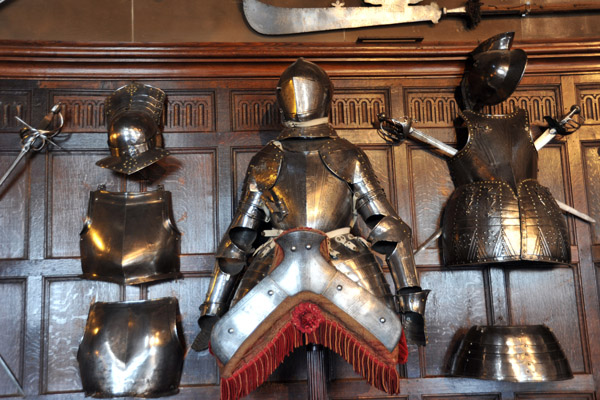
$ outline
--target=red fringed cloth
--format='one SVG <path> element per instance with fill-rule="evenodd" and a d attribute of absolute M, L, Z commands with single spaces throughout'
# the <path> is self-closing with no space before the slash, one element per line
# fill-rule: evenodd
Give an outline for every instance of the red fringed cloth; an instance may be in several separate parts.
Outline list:
<path fill-rule="evenodd" d="M 396 368 L 396 364 L 403 364 L 407 361 L 408 352 L 404 333 L 395 349 L 390 352 L 369 332 L 350 317 L 326 299 L 313 293 L 303 292 L 284 301 L 244 343 L 226 365 L 219 364 L 221 372 L 221 400 L 236 400 L 247 395 L 261 385 L 294 349 L 310 343 L 323 345 L 338 354 L 353 366 L 354 371 L 361 375 L 372 385 L 380 390 L 392 394 L 399 393 L 399 375 Z"/>

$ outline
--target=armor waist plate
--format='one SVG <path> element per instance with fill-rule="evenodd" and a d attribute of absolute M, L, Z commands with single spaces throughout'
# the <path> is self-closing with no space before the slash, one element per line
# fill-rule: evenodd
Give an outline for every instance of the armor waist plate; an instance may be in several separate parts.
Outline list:
<path fill-rule="evenodd" d="M 568 234 L 565 220 L 549 190 L 537 183 L 537 153 L 530 137 L 526 111 L 520 110 L 505 116 L 489 116 L 468 111 L 463 114 L 469 128 L 469 140 L 465 148 L 448 162 L 456 188 L 448 201 L 443 218 L 443 252 L 446 265 L 456 265 L 525 260 L 558 263 L 566 263 L 570 261 Z"/>
<path fill-rule="evenodd" d="M 88 279 L 106 280 L 120 283 L 135 284 L 174 277 L 179 274 L 179 264 L 178 251 L 180 234 L 175 225 L 172 216 L 170 192 L 161 190 L 151 192 L 131 193 L 115 193 L 102 190 L 91 192 L 86 222 L 81 233 L 80 247 L 81 251 L 83 276 Z"/>
<path fill-rule="evenodd" d="M 86 396 L 103 397 L 128 396 L 149 397 L 159 397 L 177 393 L 183 364 L 184 349 L 181 342 L 182 337 L 177 329 L 178 303 L 176 298 L 161 298 L 163 299 L 129 302 L 105 303 L 101 302 L 95 303 L 91 306 L 83 338 L 77 355 L 83 387 Z"/>

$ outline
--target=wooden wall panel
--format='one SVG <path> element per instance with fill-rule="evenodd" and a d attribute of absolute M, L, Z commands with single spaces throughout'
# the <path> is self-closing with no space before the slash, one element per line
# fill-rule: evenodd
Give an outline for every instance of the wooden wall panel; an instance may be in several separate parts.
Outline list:
<path fill-rule="evenodd" d="M 186 92 L 178 91 L 174 92 L 168 91 L 167 96 L 168 105 L 163 114 L 165 132 L 207 132 L 215 130 L 215 100 L 214 92 Z"/>
<path fill-rule="evenodd" d="M 26 283 L 25 279 L 0 279 L 0 299 L 2 299 L 3 308 L 11 312 L 0 314 L 0 355 L 6 363 L 18 381 L 23 385 L 23 373 L 25 352 L 26 306 Z M 4 369 L 0 369 L 0 396 L 14 395 L 18 395 L 18 390 Z"/>
<path fill-rule="evenodd" d="M 30 164 L 25 157 L 16 167 L 0 189 L 0 226 L 4 227 L 0 231 L 0 259 L 21 259 L 27 257 L 27 239 L 30 199 Z M 0 170 L 3 175 L 14 161 L 19 153 L 15 152 L 2 152 L 0 155 Z"/>
<path fill-rule="evenodd" d="M 216 245 L 216 223 L 217 201 L 216 157 L 215 149 L 187 149 L 183 150 L 169 149 L 172 155 L 168 157 L 160 164 L 166 170 L 159 178 L 152 182 L 151 189 L 155 189 L 157 184 L 163 185 L 165 190 L 171 191 L 175 222 L 178 228 L 182 232 L 181 245 L 181 254 L 186 255 L 208 253 L 214 252 Z"/>
<path fill-rule="evenodd" d="M 582 147 L 583 164 L 585 175 L 587 202 L 589 215 L 597 221 L 600 221 L 600 142 L 585 142 Z M 593 238 L 593 243 L 600 243 L 600 224 L 596 223 L 591 226 Z"/>
<path fill-rule="evenodd" d="M 120 301 L 122 290 L 120 286 L 112 283 L 93 281 L 86 281 L 75 278 L 63 277 L 59 278 L 48 278 L 45 282 L 44 313 L 45 321 L 44 330 L 43 361 L 43 393 L 57 393 L 81 390 L 81 386 L 78 365 L 76 358 L 78 348 L 84 332 L 90 305 L 95 302 L 105 301 L 109 302 Z"/>
<path fill-rule="evenodd" d="M 572 268 L 537 269 L 533 268 L 527 269 L 511 269 L 508 278 L 509 296 L 511 319 L 511 323 L 515 325 L 525 325 L 544 324 L 551 328 L 561 344 L 570 363 L 572 370 L 577 373 L 585 372 L 585 357 L 579 313 L 574 272 Z"/>
<path fill-rule="evenodd" d="M 0 91 L 0 133 L 8 133 L 13 134 L 22 127 L 14 117 L 19 117 L 25 121 L 29 121 L 31 116 L 31 98 L 32 94 L 30 91 L 5 89 Z"/>
<path fill-rule="evenodd" d="M 585 120 L 585 125 L 596 125 L 600 124 L 600 85 L 596 84 L 590 85 L 578 85 L 577 88 L 578 96 L 577 100 L 582 110 L 581 115 Z"/>
<path fill-rule="evenodd" d="M 480 270 L 461 270 L 443 271 L 435 270 L 433 271 L 423 271 L 420 275 L 422 287 L 431 290 L 427 303 L 426 313 L 428 344 L 424 349 L 426 356 L 426 376 L 432 376 L 447 375 L 448 363 L 459 338 L 473 325 L 487 325 L 487 319 L 484 273 Z"/>
<path fill-rule="evenodd" d="M 406 169 L 411 172 L 410 179 L 412 186 L 411 190 L 415 221 L 413 225 L 413 237 L 416 238 L 416 243 L 422 243 L 441 227 L 441 220 L 445 203 L 453 191 L 454 187 L 448 169 L 446 158 L 433 153 L 427 148 L 423 147 L 409 146 L 409 152 L 410 168 Z M 439 243 L 435 242 L 428 247 L 437 247 Z"/>
<path fill-rule="evenodd" d="M 69 133 L 80 132 L 84 133 L 91 132 L 106 132 L 104 109 L 104 104 L 105 98 L 113 91 L 109 90 L 96 91 L 57 91 L 52 93 L 51 98 L 51 104 L 61 103 L 61 111 L 65 117 L 65 121 L 62 132 Z"/>
<path fill-rule="evenodd" d="M 461 394 L 457 395 L 447 394 L 442 395 L 426 395 L 422 396 L 422 400 L 501 400 L 502 398 L 501 394 Z"/>
<path fill-rule="evenodd" d="M 47 234 L 48 256 L 53 258 L 62 257 L 79 257 L 79 233 L 82 229 L 87 211 L 90 191 L 95 191 L 100 184 L 105 184 L 108 191 L 120 191 L 124 190 L 121 177 L 109 170 L 96 166 L 94 162 L 106 156 L 106 153 L 73 151 L 68 153 L 61 152 L 51 153 L 49 160 L 48 178 L 49 190 L 48 198 L 49 202 Z"/>
<path fill-rule="evenodd" d="M 178 299 L 181 316 L 181 327 L 183 331 L 185 343 L 188 353 L 184 366 L 181 382 L 182 386 L 214 385 L 218 383 L 218 369 L 215 359 L 208 350 L 198 353 L 194 352 L 190 347 L 199 331 L 197 322 L 199 314 L 197 309 L 203 300 L 210 281 L 209 277 L 198 276 L 186 274 L 184 278 L 176 281 L 161 282 L 148 287 L 148 298 L 152 299 L 164 297 L 174 297 Z"/>
<path fill-rule="evenodd" d="M 279 110 L 277 104 L 276 94 L 271 90 L 267 91 L 256 91 L 232 92 L 231 104 L 234 111 L 232 114 L 232 130 L 236 132 L 258 130 L 258 129 L 267 130 L 275 130 L 279 129 L 281 121 Z"/>
<path fill-rule="evenodd" d="M 382 112 L 386 112 L 389 96 L 387 91 L 373 91 L 365 87 L 364 89 L 351 91 L 337 90 L 334 95 L 332 105 L 330 120 L 335 129 L 372 129 L 374 123 L 378 122 L 377 115 Z"/>
<path fill-rule="evenodd" d="M 572 393 L 562 392 L 530 393 L 523 392 L 521 393 L 515 393 L 515 400 L 595 400 L 596 398 L 593 393 Z"/>

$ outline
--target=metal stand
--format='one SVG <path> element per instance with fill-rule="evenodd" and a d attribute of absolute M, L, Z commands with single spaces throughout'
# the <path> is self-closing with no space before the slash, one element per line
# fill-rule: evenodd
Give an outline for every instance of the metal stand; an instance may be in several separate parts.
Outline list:
<path fill-rule="evenodd" d="M 307 347 L 307 374 L 308 396 L 308 400 L 328 400 L 329 398 L 327 392 L 327 383 L 328 379 L 327 374 L 327 369 L 325 356 L 325 349 L 320 345 L 309 344 Z"/>

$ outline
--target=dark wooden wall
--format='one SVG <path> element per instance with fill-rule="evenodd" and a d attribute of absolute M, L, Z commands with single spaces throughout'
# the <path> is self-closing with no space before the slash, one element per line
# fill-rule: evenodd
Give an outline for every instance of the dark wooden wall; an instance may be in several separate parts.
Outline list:
<path fill-rule="evenodd" d="M 381 110 L 396 118 L 406 114 L 418 119 L 417 127 L 451 144 L 455 139 L 452 123 L 457 111 L 452 92 L 459 82 L 464 60 L 474 43 L 442 47 L 409 47 L 307 44 L 226 44 L 143 46 L 0 42 L 0 171 L 4 172 L 19 150 L 15 116 L 37 123 L 53 104 L 61 100 L 66 119 L 61 144 L 67 151 L 56 149 L 29 157 L 0 190 L 0 352 L 24 387 L 28 397 L 48 399 L 83 399 L 76 357 L 90 303 L 175 296 L 179 299 L 188 346 L 197 331 L 196 321 L 211 272 L 216 244 L 230 221 L 249 158 L 279 130 L 274 91 L 279 74 L 299 55 L 321 64 L 332 76 L 336 89 L 331 121 L 341 135 L 365 149 L 400 215 L 413 229 L 415 247 L 437 229 L 444 203 L 454 188 L 443 158 L 412 142 L 391 146 L 380 139 L 372 125 Z M 398 399 L 596 399 L 600 375 L 600 328 L 597 268 L 600 264 L 600 224 L 593 226 L 568 216 L 574 264 L 545 269 L 466 268 L 449 270 L 440 265 L 440 251 L 435 244 L 416 257 L 422 284 L 432 290 L 426 313 L 430 343 L 424 348 L 411 347 Z M 573 103 L 581 105 L 587 123 L 574 135 L 553 142 L 540 153 L 540 179 L 558 199 L 600 219 L 600 42 L 543 44 L 531 42 L 516 44 L 530 54 L 528 70 L 515 95 L 492 111 L 501 113 L 515 106 L 527 108 L 533 125 L 543 125 L 543 115 L 564 115 Z M 184 280 L 129 287 L 80 279 L 79 240 L 89 192 L 102 183 L 111 191 L 152 189 L 160 184 L 172 192 L 175 218 L 182 233 L 181 262 Z M 447 362 L 459 335 L 475 324 L 543 324 L 550 326 L 561 341 L 576 377 L 572 380 L 531 385 L 447 377 Z M 169 97 L 164 141 L 173 154 L 143 179 L 137 175 L 125 178 L 93 164 L 108 153 L 102 101 L 112 90 L 135 79 L 164 89 Z M 255 399 L 306 399 L 306 355 L 300 350 L 284 363 L 268 383 L 248 397 Z M 179 399 L 218 398 L 218 371 L 209 352 L 187 354 Z M 363 382 L 341 359 L 331 355 L 329 394 L 333 399 L 388 398 Z M 0 369 L 0 396 L 16 396 L 16 389 Z"/>

